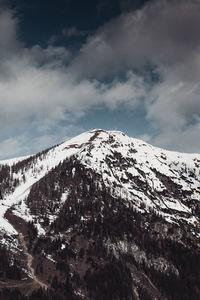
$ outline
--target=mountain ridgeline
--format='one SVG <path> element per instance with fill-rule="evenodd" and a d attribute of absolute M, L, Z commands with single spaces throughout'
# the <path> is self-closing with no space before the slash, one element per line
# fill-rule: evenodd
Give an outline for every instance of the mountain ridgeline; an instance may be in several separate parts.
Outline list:
<path fill-rule="evenodd" d="M 142 141 L 127 137 L 124 133 L 115 131 L 93 130 L 30 157 L 0 161 L 0 300 L 15 299 L 54 299 L 129 300 L 164 299 L 168 300 L 200 299 L 200 155 L 176 153 L 154 147 Z"/>

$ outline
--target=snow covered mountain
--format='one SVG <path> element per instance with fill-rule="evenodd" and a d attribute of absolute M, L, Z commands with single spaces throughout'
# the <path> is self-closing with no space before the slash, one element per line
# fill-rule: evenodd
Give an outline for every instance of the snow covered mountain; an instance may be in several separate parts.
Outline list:
<path fill-rule="evenodd" d="M 29 297 L 28 285 L 34 293 L 42 293 L 51 299 L 54 292 L 63 299 L 90 299 L 200 299 L 200 278 L 199 274 L 200 260 L 199 250 L 200 242 L 200 154 L 185 154 L 167 151 L 150 145 L 142 141 L 129 137 L 119 131 L 105 131 L 100 129 L 87 132 L 35 155 L 0 162 L 0 228 L 2 251 L 7 251 L 11 264 L 6 267 L 16 266 L 16 272 L 20 278 L 17 284 L 21 297 Z M 25 262 L 21 264 L 20 259 L 24 254 L 32 260 L 30 265 Z M 13 285 L 0 284 L 0 288 L 7 287 L 11 292 Z M 48 287 L 47 291 L 36 291 L 38 287 Z M 21 287 L 22 278 L 25 284 Z"/>

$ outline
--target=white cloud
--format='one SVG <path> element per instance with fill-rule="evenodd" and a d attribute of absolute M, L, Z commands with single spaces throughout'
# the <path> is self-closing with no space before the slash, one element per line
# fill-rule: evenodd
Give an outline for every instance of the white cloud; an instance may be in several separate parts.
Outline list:
<path fill-rule="evenodd" d="M 130 69 L 142 71 L 151 68 L 159 80 L 151 82 L 152 88 L 147 95 L 145 105 L 148 120 L 152 123 L 155 129 L 160 131 L 160 136 L 170 136 L 175 129 L 176 131 L 176 137 L 170 147 L 178 148 L 177 141 L 188 134 L 194 129 L 195 135 L 191 134 L 194 138 L 194 145 L 196 142 L 196 138 L 200 139 L 200 132 L 196 131 L 192 126 L 188 132 L 188 124 L 192 123 L 200 113 L 200 86 L 199 82 L 200 74 L 200 36 L 199 32 L 200 24 L 200 0 L 177 0 L 173 1 L 167 0 L 156 0 L 148 2 L 142 9 L 128 13 L 125 13 L 100 28 L 95 35 L 89 37 L 86 44 L 82 48 L 79 54 L 72 63 L 71 70 L 78 74 L 79 78 L 87 76 L 100 78 Z M 182 142 L 182 150 L 188 150 L 188 144 Z M 192 143 L 190 142 L 190 149 L 192 149 Z M 166 147 L 169 143 L 166 140 Z"/>
<path fill-rule="evenodd" d="M 0 11 L 0 110 L 0 130 L 3 131 L 17 127 L 36 130 L 43 136 L 45 140 L 50 142 L 54 138 L 46 136 L 49 128 L 57 126 L 59 121 L 79 118 L 96 106 L 106 105 L 110 109 L 115 109 L 122 104 L 134 109 L 141 104 L 145 105 L 148 119 L 160 133 L 155 142 L 163 146 L 177 148 L 181 145 L 182 149 L 191 151 L 197 147 L 196 139 L 200 139 L 200 135 L 196 121 L 200 112 L 200 88 L 199 84 L 200 72 L 200 37 L 198 28 L 200 28 L 200 0 L 188 0 L 154 0 L 139 10 L 126 13 L 99 28 L 95 34 L 91 35 L 76 56 L 63 47 L 48 46 L 45 50 L 38 45 L 28 49 L 19 40 L 17 36 L 18 28 L 18 21 L 11 10 L 4 9 Z M 151 81 L 150 66 L 159 78 L 158 82 Z M 66 35 L 79 34 L 76 30 L 72 28 L 62 33 Z M 104 80 L 107 76 L 113 79 L 108 82 Z M 122 80 L 119 74 L 127 74 Z M 189 141 L 191 146 L 187 146 Z"/>
<path fill-rule="evenodd" d="M 106 105 L 112 108 L 123 102 L 129 103 L 132 105 L 138 105 L 139 101 L 145 94 L 143 80 L 129 71 L 125 80 L 115 80 L 109 84 L 101 83 L 95 80 L 83 80 L 79 82 L 74 81 L 73 76 L 69 74 L 67 69 L 58 65 L 55 67 L 54 60 L 39 67 L 34 59 L 35 55 L 31 56 L 32 48 L 27 56 L 23 54 L 21 61 L 14 57 L 5 63 L 8 71 L 9 69 L 9 80 L 0 80 L 0 92 L 1 96 L 0 107 L 0 124 L 2 130 L 15 126 L 23 126 L 31 118 L 41 125 L 41 119 L 43 123 L 50 123 L 65 120 L 70 117 L 76 118 L 81 116 L 89 109 L 95 106 Z M 41 55 L 43 55 L 43 50 L 41 50 Z M 39 46 L 36 51 L 39 52 Z"/>
<path fill-rule="evenodd" d="M 13 157 L 19 155 L 19 154 L 21 151 L 21 142 L 23 142 L 19 139 L 11 138 L 5 140 L 0 143 L 0 159 L 7 157 Z"/>
<path fill-rule="evenodd" d="M 138 137 L 138 138 L 148 143 L 152 141 L 152 137 L 150 135 L 146 134 L 143 134 Z"/>
<path fill-rule="evenodd" d="M 150 140 L 156 145 L 160 146 L 164 148 L 173 150 L 175 149 L 178 151 L 183 152 L 183 148 L 185 152 L 199 153 L 200 145 L 200 121 L 198 121 L 198 122 L 192 125 L 187 126 L 184 130 L 179 129 L 173 130 L 163 130 L 161 134 L 159 134 L 154 140 Z"/>

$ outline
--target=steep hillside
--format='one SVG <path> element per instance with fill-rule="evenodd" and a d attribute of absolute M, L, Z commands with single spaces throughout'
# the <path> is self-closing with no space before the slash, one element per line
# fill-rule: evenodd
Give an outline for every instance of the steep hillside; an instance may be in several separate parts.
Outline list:
<path fill-rule="evenodd" d="M 11 299 L 15 288 L 16 299 L 54 299 L 55 295 L 60 299 L 200 299 L 200 248 L 200 154 L 183 154 L 156 148 L 142 141 L 128 137 L 121 132 L 98 130 L 93 130 L 35 155 L 25 158 L 0 162 L 0 224 L 1 244 L 0 255 L 6 255 L 7 261 L 0 266 L 0 286 L 3 299 Z"/>

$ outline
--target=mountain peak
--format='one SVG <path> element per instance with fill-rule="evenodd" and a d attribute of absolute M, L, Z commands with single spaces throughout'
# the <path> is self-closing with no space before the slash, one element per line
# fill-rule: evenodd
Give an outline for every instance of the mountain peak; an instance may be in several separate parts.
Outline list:
<path fill-rule="evenodd" d="M 200 155 L 186 154 L 167 151 L 150 145 L 140 140 L 129 137 L 122 132 L 95 129 L 83 133 L 67 141 L 32 156 L 0 162 L 0 234 L 2 243 L 12 254 L 10 260 L 16 262 L 17 257 L 21 257 L 22 253 L 36 264 L 35 268 L 29 263 L 25 265 L 18 263 L 25 278 L 32 278 L 31 286 L 36 290 L 38 286 L 50 289 L 51 295 L 59 294 L 60 299 L 136 299 L 184 299 L 182 290 L 173 290 L 174 281 L 179 286 L 194 286 L 191 299 L 199 299 L 197 275 L 199 271 L 200 203 Z M 182 272 L 188 271 L 191 262 L 193 267 L 185 277 L 181 277 Z M 173 284 L 169 284 L 167 289 L 164 283 L 171 280 Z M 107 295 L 108 285 L 113 294 Z M 15 279 L 15 287 L 22 284 Z M 116 283 L 120 288 L 116 291 Z M 184 256 L 184 263 L 180 258 Z M 191 293 L 189 289 L 184 293 Z"/>

